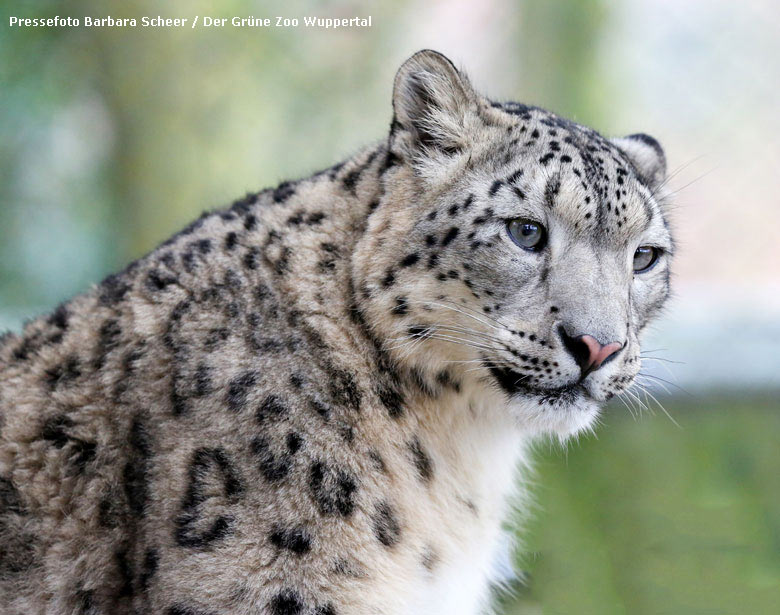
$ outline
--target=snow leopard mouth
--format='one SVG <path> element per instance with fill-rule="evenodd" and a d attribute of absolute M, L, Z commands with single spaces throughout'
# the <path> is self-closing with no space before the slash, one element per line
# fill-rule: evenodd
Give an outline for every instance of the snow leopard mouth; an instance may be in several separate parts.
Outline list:
<path fill-rule="evenodd" d="M 561 404 L 571 404 L 584 397 L 590 396 L 580 381 L 558 387 L 548 388 L 536 387 L 527 382 L 528 376 L 504 366 L 487 365 L 490 373 L 504 391 L 511 397 L 516 395 L 533 396 L 543 403 L 555 402 Z"/>

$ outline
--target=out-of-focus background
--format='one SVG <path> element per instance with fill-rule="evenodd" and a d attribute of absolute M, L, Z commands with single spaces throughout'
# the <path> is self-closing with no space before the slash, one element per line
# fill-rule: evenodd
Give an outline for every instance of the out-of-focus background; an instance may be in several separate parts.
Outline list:
<path fill-rule="evenodd" d="M 644 344 L 654 358 L 643 369 L 652 398 L 638 391 L 632 405 L 608 408 L 597 437 L 586 437 L 564 450 L 540 448 L 535 487 L 537 509 L 522 535 L 526 549 L 517 558 L 526 580 L 501 601 L 505 613 L 714 613 L 776 613 L 780 599 L 780 196 L 780 12 L 774 0 L 509 0 L 292 1 L 278 4 L 237 0 L 156 3 L 142 0 L 19 2 L 0 5 L 0 329 L 18 329 L 25 318 L 47 310 L 149 250 L 203 210 L 226 204 L 244 193 L 325 167 L 385 134 L 389 121 L 392 77 L 400 62 L 419 48 L 437 48 L 467 70 L 478 87 L 493 97 L 543 105 L 614 136 L 647 131 L 664 144 L 672 173 L 679 252 L 674 299 Z M 9 28 L 9 17 L 142 17 L 170 17 L 372 17 L 373 27 L 330 30 L 311 28 Z M 654 409 L 639 412 L 640 401 Z"/>

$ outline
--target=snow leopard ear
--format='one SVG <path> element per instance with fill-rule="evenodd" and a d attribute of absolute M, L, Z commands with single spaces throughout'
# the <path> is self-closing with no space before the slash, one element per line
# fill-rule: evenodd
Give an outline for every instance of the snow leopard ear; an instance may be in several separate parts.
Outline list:
<path fill-rule="evenodd" d="M 656 139 L 646 134 L 639 133 L 611 140 L 619 148 L 620 148 L 633 165 L 641 178 L 645 181 L 652 190 L 660 186 L 666 178 L 666 158 L 662 147 Z"/>
<path fill-rule="evenodd" d="M 393 96 L 394 117 L 390 135 L 392 144 L 408 151 L 411 155 L 426 150 L 452 154 L 464 149 L 467 116 L 475 109 L 478 98 L 465 76 L 456 69 L 452 62 L 440 53 L 430 50 L 423 50 L 415 54 L 401 66 L 395 78 Z"/>

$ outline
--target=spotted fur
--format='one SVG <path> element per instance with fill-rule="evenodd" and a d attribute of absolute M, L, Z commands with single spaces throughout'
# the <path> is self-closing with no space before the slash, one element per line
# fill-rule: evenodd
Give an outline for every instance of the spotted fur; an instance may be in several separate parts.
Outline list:
<path fill-rule="evenodd" d="M 540 433 L 566 437 L 591 426 L 599 403 L 627 389 L 639 369 L 639 334 L 667 297 L 672 246 L 662 198 L 665 158 L 656 141 L 642 134 L 615 140 L 538 108 L 486 100 L 443 56 L 426 50 L 406 61 L 396 78 L 388 139 L 312 177 L 248 195 L 224 210 L 205 214 L 147 256 L 0 342 L 0 603 L 3 613 L 122 613 L 319 615 L 473 613 L 486 611 L 497 552 L 506 554 L 501 529 L 527 444 Z M 558 333 L 560 328 L 623 344 L 616 358 L 585 378 Z M 546 223 L 550 246 L 538 255 L 522 251 L 506 234 L 507 221 L 521 216 Z M 648 274 L 632 275 L 631 256 L 637 246 L 650 243 L 665 250 L 660 262 Z"/>

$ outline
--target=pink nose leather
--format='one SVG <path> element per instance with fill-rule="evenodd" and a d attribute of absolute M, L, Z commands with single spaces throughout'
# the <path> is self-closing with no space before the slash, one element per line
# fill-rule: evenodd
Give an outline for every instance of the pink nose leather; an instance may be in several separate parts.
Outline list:
<path fill-rule="evenodd" d="M 617 352 L 622 348 L 622 344 L 615 342 L 607 344 L 603 346 L 593 337 L 589 335 L 584 335 L 579 338 L 587 347 L 589 351 L 588 363 L 584 371 L 591 371 L 597 369 L 608 358 Z"/>

